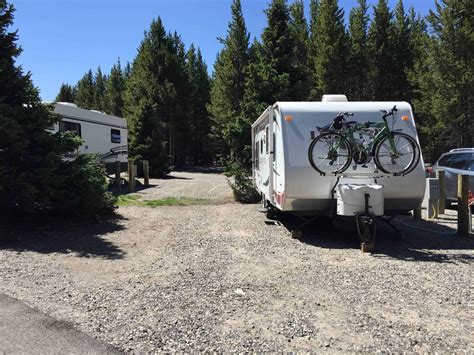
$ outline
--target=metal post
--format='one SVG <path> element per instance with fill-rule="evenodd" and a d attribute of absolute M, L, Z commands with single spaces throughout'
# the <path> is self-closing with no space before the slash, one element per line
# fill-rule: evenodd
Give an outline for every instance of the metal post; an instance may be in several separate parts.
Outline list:
<path fill-rule="evenodd" d="M 446 197 L 445 192 L 445 171 L 443 170 L 437 170 L 436 175 L 438 179 L 439 183 L 439 195 L 438 210 L 439 214 L 444 214 L 445 212 L 445 201 Z"/>
<path fill-rule="evenodd" d="M 115 182 L 119 192 L 120 190 L 121 192 L 121 163 L 120 161 L 116 161 L 115 164 Z"/>
<path fill-rule="evenodd" d="M 468 199 L 469 175 L 458 175 L 458 189 L 457 193 L 458 203 L 458 234 L 461 236 L 469 236 L 469 220 Z"/>
<path fill-rule="evenodd" d="M 143 160 L 143 164 L 144 178 L 144 184 L 147 188 L 149 185 L 149 161 L 147 160 Z"/>
<path fill-rule="evenodd" d="M 133 163 L 132 161 L 128 161 L 128 180 L 129 178 L 128 184 L 128 188 L 130 193 L 134 191 L 134 178 L 135 180 L 134 174 Z"/>

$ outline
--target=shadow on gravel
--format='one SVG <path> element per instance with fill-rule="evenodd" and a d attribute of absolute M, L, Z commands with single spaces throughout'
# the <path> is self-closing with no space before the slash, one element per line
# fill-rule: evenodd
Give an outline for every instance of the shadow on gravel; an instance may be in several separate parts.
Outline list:
<path fill-rule="evenodd" d="M 472 234 L 468 237 L 459 237 L 455 229 L 429 221 L 414 221 L 409 218 L 405 218 L 399 217 L 394 223 L 402 234 L 401 242 L 387 243 L 384 237 L 378 237 L 375 254 L 379 256 L 384 256 L 409 261 L 417 261 L 443 263 L 471 263 L 474 259 L 474 239 Z"/>
<path fill-rule="evenodd" d="M 399 217 L 393 223 L 401 233 L 401 237 L 383 223 L 377 223 L 376 248 L 372 256 L 379 257 L 387 257 L 407 261 L 437 262 L 458 263 L 456 262 L 471 263 L 474 259 L 473 251 L 474 249 L 474 234 L 467 238 L 459 237 L 454 229 L 428 221 L 414 221 L 405 217 Z M 338 221 L 336 227 L 328 217 L 321 217 L 304 228 L 302 237 L 298 241 L 306 244 L 322 248 L 339 249 L 360 249 L 359 239 L 355 228 L 355 224 L 342 221 Z M 289 233 L 301 223 L 299 219 L 291 215 L 282 215 L 275 221 L 268 221 L 264 223 L 283 225 Z"/>
<path fill-rule="evenodd" d="M 193 178 L 185 177 L 176 176 L 172 175 L 166 175 L 162 177 L 159 179 L 166 180 L 193 180 Z"/>
<path fill-rule="evenodd" d="M 0 250 L 29 251 L 45 254 L 53 253 L 74 254 L 74 256 L 90 258 L 119 259 L 125 257 L 125 252 L 111 242 L 102 238 L 103 236 L 124 229 L 118 222 L 124 218 L 116 213 L 106 218 L 102 221 L 90 220 L 76 221 L 78 220 L 58 220 L 51 217 L 15 218 L 0 224 Z"/>
<path fill-rule="evenodd" d="M 184 167 L 177 168 L 172 171 L 181 172 L 190 172 L 201 173 L 218 174 L 223 173 L 223 169 L 222 167 L 212 166 L 182 166 Z"/>

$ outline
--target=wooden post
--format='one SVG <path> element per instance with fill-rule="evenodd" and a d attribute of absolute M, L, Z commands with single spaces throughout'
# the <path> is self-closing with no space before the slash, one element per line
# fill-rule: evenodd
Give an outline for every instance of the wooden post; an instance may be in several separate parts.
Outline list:
<path fill-rule="evenodd" d="M 418 221 L 422 220 L 422 209 L 421 205 L 419 206 L 413 210 L 413 219 Z"/>
<path fill-rule="evenodd" d="M 440 214 L 444 214 L 445 212 L 445 202 L 446 198 L 445 189 L 445 171 L 443 170 L 437 170 L 436 175 L 438 179 L 439 183 L 439 192 L 438 213 Z"/>
<path fill-rule="evenodd" d="M 121 192 L 121 163 L 120 161 L 116 161 L 115 164 L 115 182 L 119 192 L 120 190 Z"/>
<path fill-rule="evenodd" d="M 128 161 L 128 180 L 129 178 L 128 184 L 128 188 L 130 193 L 134 191 L 134 178 L 135 180 L 134 174 L 133 163 L 132 161 Z"/>
<path fill-rule="evenodd" d="M 147 160 L 143 160 L 143 164 L 144 178 L 144 184 L 147 188 L 149 185 L 149 161 Z"/>
<path fill-rule="evenodd" d="M 457 193 L 458 203 L 458 234 L 461 236 L 469 236 L 469 220 L 468 199 L 469 175 L 458 175 L 458 189 Z"/>

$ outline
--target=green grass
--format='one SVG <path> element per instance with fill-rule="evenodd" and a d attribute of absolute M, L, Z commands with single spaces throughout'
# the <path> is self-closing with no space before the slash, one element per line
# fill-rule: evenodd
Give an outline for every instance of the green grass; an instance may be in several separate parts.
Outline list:
<path fill-rule="evenodd" d="M 185 206 L 201 204 L 206 204 L 209 200 L 183 197 L 169 197 L 161 199 L 153 200 L 141 200 L 141 196 L 137 194 L 131 194 L 127 195 L 118 195 L 118 206 L 133 206 L 152 207 L 152 208 L 164 206 Z"/>
<path fill-rule="evenodd" d="M 141 197 L 140 195 L 136 194 L 129 194 L 127 195 L 119 195 L 117 201 L 118 205 L 121 206 L 126 206 L 141 205 L 141 202 L 143 201 L 138 201 Z"/>

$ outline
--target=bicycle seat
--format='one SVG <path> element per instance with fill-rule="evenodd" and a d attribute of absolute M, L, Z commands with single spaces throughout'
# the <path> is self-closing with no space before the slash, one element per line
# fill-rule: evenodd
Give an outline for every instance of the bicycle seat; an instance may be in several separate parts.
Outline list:
<path fill-rule="evenodd" d="M 317 129 L 320 133 L 324 133 L 329 132 L 332 125 L 332 123 L 321 127 L 318 126 L 316 127 Z"/>

